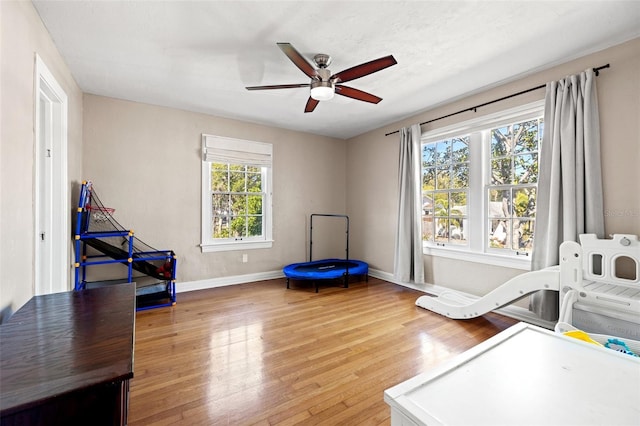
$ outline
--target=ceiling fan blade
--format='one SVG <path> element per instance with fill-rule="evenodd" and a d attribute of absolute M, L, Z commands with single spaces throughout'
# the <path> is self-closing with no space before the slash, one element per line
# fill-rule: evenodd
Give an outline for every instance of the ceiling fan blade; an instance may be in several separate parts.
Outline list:
<path fill-rule="evenodd" d="M 384 57 L 361 64 L 334 74 L 330 79 L 336 79 L 336 83 L 350 81 L 376 72 L 396 64 L 398 63 L 393 56 L 389 54 L 389 56 Z"/>
<path fill-rule="evenodd" d="M 376 104 L 380 102 L 383 99 L 372 94 L 353 88 L 347 86 L 339 85 L 335 85 L 335 93 L 344 96 L 359 100 Z"/>
<path fill-rule="evenodd" d="M 280 43 L 276 43 L 279 47 L 292 62 L 303 72 L 310 78 L 315 78 L 317 75 L 316 70 L 295 48 L 289 43 Z"/>
<path fill-rule="evenodd" d="M 279 89 L 283 89 L 294 88 L 307 87 L 311 86 L 307 83 L 303 84 L 290 84 L 278 85 L 256 86 L 251 86 L 245 88 L 250 91 L 254 90 L 258 90 Z"/>
<path fill-rule="evenodd" d="M 319 101 L 309 97 L 309 98 L 306 104 L 304 112 L 306 113 L 311 112 L 315 109 L 319 102 Z"/>

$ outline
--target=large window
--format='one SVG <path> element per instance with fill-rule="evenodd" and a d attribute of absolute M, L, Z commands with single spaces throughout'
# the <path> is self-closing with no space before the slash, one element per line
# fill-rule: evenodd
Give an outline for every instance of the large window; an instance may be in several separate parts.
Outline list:
<path fill-rule="evenodd" d="M 534 242 L 536 196 L 538 177 L 538 154 L 543 132 L 543 102 L 537 103 L 426 133 L 422 136 L 422 183 L 423 239 L 427 253 L 457 258 L 482 261 L 492 258 L 501 260 L 493 263 L 502 264 L 512 262 L 504 259 L 514 258 L 515 266 L 527 267 Z"/>
<path fill-rule="evenodd" d="M 203 135 L 202 184 L 203 188 L 202 205 L 202 251 L 240 250 L 271 247 L 271 182 L 272 146 L 268 144 L 209 135 Z"/>

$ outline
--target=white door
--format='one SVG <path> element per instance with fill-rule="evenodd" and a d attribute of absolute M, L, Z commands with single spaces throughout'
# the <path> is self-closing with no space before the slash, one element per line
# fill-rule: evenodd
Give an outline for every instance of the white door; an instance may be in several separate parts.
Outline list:
<path fill-rule="evenodd" d="M 35 293 L 39 295 L 69 290 L 69 273 L 70 269 L 69 256 L 70 239 L 69 226 L 70 209 L 67 197 L 68 192 L 67 165 L 67 96 L 40 58 L 36 54 L 35 79 L 36 90 L 35 109 L 35 193 L 34 197 L 35 229 Z"/>

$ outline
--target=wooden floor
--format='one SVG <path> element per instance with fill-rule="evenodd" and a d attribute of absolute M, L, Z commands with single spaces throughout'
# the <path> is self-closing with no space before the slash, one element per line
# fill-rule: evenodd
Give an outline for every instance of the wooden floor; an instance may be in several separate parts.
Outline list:
<path fill-rule="evenodd" d="M 472 320 L 451 320 L 415 306 L 415 301 L 421 293 L 371 277 L 368 282 L 353 283 L 347 290 L 336 285 L 321 286 L 317 295 L 308 283 L 295 283 L 287 291 L 284 279 L 266 281 L 179 294 L 176 307 L 137 312 L 134 378 L 131 383 L 129 421 L 130 425 L 385 425 L 390 425 L 390 409 L 383 399 L 384 390 L 444 362 L 515 323 L 512 319 L 492 313 Z"/>

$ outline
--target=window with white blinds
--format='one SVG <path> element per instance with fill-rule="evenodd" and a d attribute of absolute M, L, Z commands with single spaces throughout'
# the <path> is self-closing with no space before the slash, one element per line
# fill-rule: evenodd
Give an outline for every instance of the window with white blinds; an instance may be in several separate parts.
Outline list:
<path fill-rule="evenodd" d="M 202 139 L 202 242 L 201 247 L 204 252 L 211 251 L 240 250 L 271 247 L 272 239 L 271 199 L 272 165 L 272 144 L 203 134 Z"/>

